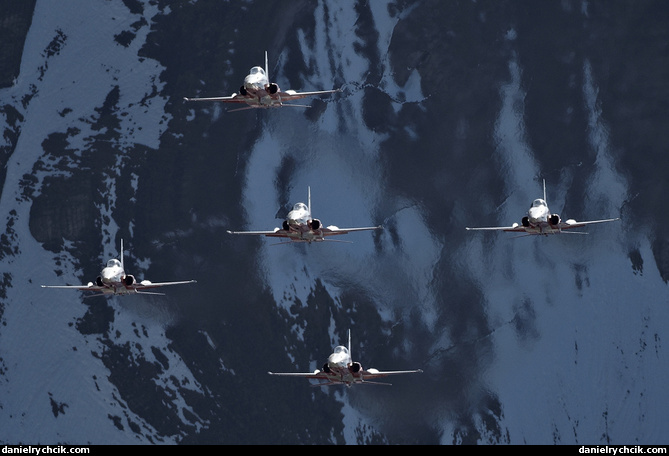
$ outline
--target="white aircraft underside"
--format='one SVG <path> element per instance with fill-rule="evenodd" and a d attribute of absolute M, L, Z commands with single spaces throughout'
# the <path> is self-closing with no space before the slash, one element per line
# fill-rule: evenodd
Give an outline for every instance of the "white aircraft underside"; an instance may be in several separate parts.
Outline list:
<path fill-rule="evenodd" d="M 184 101 L 214 101 L 228 103 L 237 103 L 246 104 L 246 107 L 239 108 L 230 110 L 230 112 L 256 108 L 273 108 L 285 106 L 300 107 L 309 108 L 309 105 L 288 104 L 284 103 L 312 96 L 341 92 L 341 89 L 326 90 L 322 91 L 300 92 L 293 90 L 282 91 L 277 84 L 269 82 L 269 76 L 267 58 L 267 52 L 265 52 L 265 69 L 259 66 L 252 67 L 249 73 L 245 78 L 239 93 L 234 93 L 230 96 L 191 98 L 185 97 Z"/>
<path fill-rule="evenodd" d="M 90 282 L 86 285 L 77 286 L 67 285 L 62 286 L 52 285 L 42 285 L 43 288 L 73 289 L 83 291 L 90 291 L 95 293 L 84 297 L 89 297 L 105 295 L 149 294 L 156 295 L 165 295 L 161 293 L 147 292 L 146 290 L 166 286 L 183 284 L 196 283 L 195 280 L 153 283 L 148 280 L 137 282 L 134 276 L 126 273 L 124 269 L 123 254 L 123 240 L 121 240 L 121 260 L 115 259 L 110 259 L 100 273 L 94 282 Z"/>
<path fill-rule="evenodd" d="M 569 219 L 563 222 L 558 214 L 551 214 L 546 202 L 546 198 L 545 181 L 544 182 L 544 199 L 538 198 L 534 200 L 525 217 L 523 217 L 520 224 L 515 223 L 510 226 L 502 227 L 478 227 L 474 228 L 466 227 L 466 230 L 481 230 L 496 231 L 519 232 L 528 235 L 542 235 L 557 234 L 570 229 L 582 227 L 591 224 L 609 222 L 619 220 L 619 218 L 614 218 L 579 222 L 573 219 Z M 572 232 L 576 234 L 588 234 L 583 232 Z"/>
<path fill-rule="evenodd" d="M 230 234 L 245 235 L 258 235 L 288 239 L 288 242 L 310 242 L 335 241 L 327 238 L 331 236 L 346 234 L 351 232 L 377 230 L 384 228 L 381 225 L 372 227 L 340 228 L 333 225 L 323 227 L 319 219 L 312 218 L 310 192 L 310 186 L 308 189 L 308 204 L 301 202 L 296 203 L 286 217 L 281 228 L 277 227 L 270 231 L 226 231 Z"/>
<path fill-rule="evenodd" d="M 327 361 L 323 366 L 322 370 L 317 369 L 312 373 L 279 373 L 267 372 L 271 375 L 282 376 L 298 377 L 310 379 L 321 380 L 319 383 L 312 384 L 312 386 L 326 386 L 336 384 L 342 384 L 348 387 L 354 384 L 363 384 L 386 385 L 390 387 L 391 383 L 379 382 L 374 381 L 385 376 L 413 373 L 423 373 L 421 369 L 414 370 L 394 371 L 382 371 L 372 368 L 365 370 L 359 362 L 353 362 L 351 355 L 351 338 L 349 329 L 348 334 L 348 348 L 344 346 L 337 346 L 329 357 Z"/>

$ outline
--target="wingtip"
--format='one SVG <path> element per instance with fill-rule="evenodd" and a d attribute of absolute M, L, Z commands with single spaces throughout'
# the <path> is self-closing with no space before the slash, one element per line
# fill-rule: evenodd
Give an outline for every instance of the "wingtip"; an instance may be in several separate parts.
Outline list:
<path fill-rule="evenodd" d="M 187 102 L 191 100 L 187 97 L 183 97 L 183 101 L 186 101 Z"/>

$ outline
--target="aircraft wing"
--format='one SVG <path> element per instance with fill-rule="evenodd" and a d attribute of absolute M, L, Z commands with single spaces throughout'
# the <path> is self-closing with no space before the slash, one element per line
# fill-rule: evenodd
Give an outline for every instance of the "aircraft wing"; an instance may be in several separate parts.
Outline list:
<path fill-rule="evenodd" d="M 477 230 L 496 231 L 519 232 L 527 232 L 524 226 L 515 223 L 511 226 L 503 227 L 466 227 L 466 230 Z"/>
<path fill-rule="evenodd" d="M 312 379 L 331 380 L 332 376 L 318 370 L 311 373 L 280 373 L 268 372 L 269 375 L 283 376 L 296 377 Z"/>
<path fill-rule="evenodd" d="M 197 282 L 194 280 L 183 281 L 167 282 L 162 282 L 154 283 L 147 280 L 143 280 L 142 282 L 136 283 L 127 288 L 130 288 L 139 291 L 166 286 L 175 285 L 195 283 Z"/>
<path fill-rule="evenodd" d="M 316 380 L 321 380 L 321 382 L 311 384 L 312 387 L 327 386 L 332 385 L 345 384 L 336 375 L 330 374 L 317 370 L 312 373 L 278 373 L 268 372 L 269 375 L 283 376 L 304 378 Z"/>
<path fill-rule="evenodd" d="M 325 386 L 339 384 L 347 384 L 347 386 L 354 384 L 391 385 L 388 383 L 375 382 L 374 380 L 380 378 L 392 375 L 406 374 L 411 373 L 422 373 L 422 369 L 402 371 L 379 371 L 376 369 L 371 368 L 371 369 L 362 371 L 362 376 L 356 375 L 359 380 L 355 380 L 350 383 L 343 381 L 336 375 L 330 374 L 317 370 L 312 373 L 278 373 L 268 372 L 269 375 L 296 377 L 319 380 L 324 380 L 326 381 L 311 385 L 313 386 Z"/>
<path fill-rule="evenodd" d="M 193 98 L 184 97 L 184 101 L 216 101 L 220 102 L 241 103 L 247 103 L 249 99 L 243 95 L 234 93 L 236 94 L 229 96 L 215 97 Z"/>
<path fill-rule="evenodd" d="M 257 235 L 270 237 L 283 238 L 299 241 L 304 240 L 300 238 L 300 233 L 293 231 L 276 228 L 272 231 L 226 231 L 230 234 L 243 235 Z"/>
<path fill-rule="evenodd" d="M 521 232 L 531 234 L 544 234 L 539 228 L 527 228 L 514 222 L 513 226 L 505 227 L 475 227 L 477 228 L 466 227 L 466 230 L 485 230 L 494 231 Z M 619 218 L 613 218 L 611 219 L 606 219 L 590 221 L 578 222 L 574 219 L 570 219 L 565 222 L 560 222 L 560 223 L 557 229 L 551 228 L 550 232 L 554 233 L 565 230 L 582 227 L 591 224 L 609 222 L 619 220 Z"/>
<path fill-rule="evenodd" d="M 191 102 L 203 101 L 214 102 L 244 103 L 251 104 L 261 104 L 256 98 L 235 93 L 230 96 L 208 97 L 198 97 L 194 98 L 188 97 L 184 97 L 184 101 Z M 288 101 L 296 100 L 312 96 L 341 92 L 341 89 L 335 89 L 333 90 L 303 92 L 299 92 L 292 90 L 281 91 L 271 95 L 273 100 Z"/>
<path fill-rule="evenodd" d="M 272 231 L 232 231 L 228 230 L 227 233 L 231 234 L 244 235 L 262 235 L 274 237 L 289 237 L 288 231 L 276 228 Z"/>
<path fill-rule="evenodd" d="M 119 294 L 127 294 L 133 292 L 141 293 L 145 290 L 164 286 L 184 284 L 196 283 L 196 280 L 169 282 L 165 282 L 153 283 L 147 280 L 141 281 L 143 282 L 136 283 L 130 286 L 122 287 L 118 290 L 113 287 L 100 286 L 90 283 L 88 285 L 76 286 L 52 286 L 42 285 L 43 288 L 70 289 L 82 291 L 86 291 L 95 292 L 95 294 L 86 297 L 88 297 L 118 293 Z"/>
<path fill-rule="evenodd" d="M 278 98 L 282 101 L 289 101 L 296 100 L 312 96 L 328 94 L 332 93 L 341 92 L 341 89 L 335 89 L 333 90 L 316 91 L 304 92 L 299 92 L 292 90 L 281 91 L 273 95 L 272 94 L 273 98 Z"/>
<path fill-rule="evenodd" d="M 345 234 L 352 232 L 361 231 L 365 231 L 383 229 L 381 225 L 373 227 L 344 228 L 339 228 L 333 225 L 326 227 L 322 228 L 322 232 L 324 236 L 329 236 Z"/>
<path fill-rule="evenodd" d="M 82 297 L 86 298 L 90 298 L 100 296 L 104 296 L 113 293 L 113 289 L 103 286 L 99 286 L 92 283 L 87 284 L 89 285 L 85 285 L 80 286 L 76 285 L 72 286 L 52 286 L 42 285 L 42 288 L 68 289 L 83 291 L 93 292 L 92 294 L 88 294 Z"/>
<path fill-rule="evenodd" d="M 299 232 L 277 228 L 272 231 L 226 231 L 230 234 L 245 235 L 261 235 L 269 237 L 287 238 L 298 241 L 303 241 L 308 239 L 317 240 L 319 235 L 319 231 L 322 232 L 323 237 L 345 234 L 352 232 L 383 229 L 384 228 L 381 225 L 373 227 L 345 228 L 339 228 L 335 226 L 328 226 L 312 232 L 314 237 L 304 239 Z"/>
<path fill-rule="evenodd" d="M 420 369 L 414 370 L 392 371 L 378 371 L 377 369 L 371 368 L 362 372 L 362 377 L 363 381 L 367 381 L 392 375 L 396 375 L 414 373 L 420 373 L 424 372 Z"/>
<path fill-rule="evenodd" d="M 560 222 L 560 229 L 563 230 L 581 227 L 591 224 L 610 222 L 620 220 L 620 218 L 613 218 L 611 219 L 606 219 L 590 221 L 577 222 L 576 220 L 570 219 L 565 222 Z"/>
<path fill-rule="evenodd" d="M 108 288 L 103 286 L 99 286 L 92 284 L 77 286 L 79 285 L 65 286 L 55 286 L 41 285 L 42 288 L 46 288 L 67 289 L 73 289 L 83 291 L 102 291 Z"/>

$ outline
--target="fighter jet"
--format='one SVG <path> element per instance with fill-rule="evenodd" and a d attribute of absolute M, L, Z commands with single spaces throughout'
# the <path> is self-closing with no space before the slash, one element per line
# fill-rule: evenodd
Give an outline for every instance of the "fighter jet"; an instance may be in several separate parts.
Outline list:
<path fill-rule="evenodd" d="M 240 88 L 238 93 L 234 93 L 230 96 L 195 98 L 184 97 L 184 101 L 215 101 L 229 103 L 246 104 L 247 106 L 230 110 L 228 111 L 231 112 L 257 108 L 272 108 L 286 106 L 309 108 L 309 105 L 304 105 L 285 103 L 311 96 L 340 92 L 341 89 L 305 92 L 298 92 L 294 90 L 281 91 L 277 83 L 270 82 L 269 77 L 267 52 L 265 52 L 265 69 L 259 66 L 252 67 L 249 73 L 244 79 L 244 83 Z"/>
<path fill-rule="evenodd" d="M 521 220 L 521 224 L 515 223 L 511 226 L 503 227 L 484 227 L 474 228 L 466 227 L 466 230 L 498 230 L 510 232 L 517 232 L 526 233 L 523 235 L 545 235 L 562 233 L 565 230 L 582 227 L 591 224 L 609 222 L 619 220 L 618 218 L 579 222 L 573 219 L 569 219 L 563 222 L 558 214 L 551 214 L 546 202 L 546 188 L 544 179 L 543 184 L 543 199 L 539 198 L 534 200 L 526 215 Z M 584 232 L 570 232 L 573 234 L 588 234 Z"/>
<path fill-rule="evenodd" d="M 86 298 L 95 296 L 139 294 L 164 295 L 163 293 L 148 292 L 144 290 L 173 285 L 196 283 L 195 280 L 153 283 L 148 280 L 138 282 L 133 275 L 127 274 L 124 269 L 123 252 L 123 241 L 121 238 L 121 243 L 120 260 L 114 258 L 109 260 L 94 283 L 90 282 L 84 286 L 70 286 L 42 285 L 43 288 L 75 289 L 82 291 L 90 291 L 96 293 L 85 296 Z"/>
<path fill-rule="evenodd" d="M 342 384 L 348 387 L 354 384 L 364 384 L 383 385 L 390 386 L 390 383 L 373 381 L 387 376 L 411 373 L 422 373 L 422 369 L 399 371 L 382 371 L 372 368 L 365 370 L 359 362 L 353 362 L 351 355 L 351 337 L 349 328 L 348 335 L 348 348 L 344 346 L 339 346 L 335 347 L 334 352 L 328 357 L 328 361 L 322 366 L 322 370 L 317 369 L 312 373 L 279 373 L 267 372 L 271 375 L 298 377 L 312 379 L 325 380 L 310 386 L 326 386 L 336 384 Z"/>
<path fill-rule="evenodd" d="M 326 237 L 345 234 L 356 231 L 375 230 L 382 229 L 382 226 L 353 228 L 339 228 L 336 226 L 323 227 L 319 219 L 312 218 L 311 207 L 310 187 L 308 187 L 308 204 L 301 202 L 296 203 L 288 214 L 282 225 L 282 229 L 277 227 L 272 231 L 226 231 L 230 234 L 247 235 L 263 235 L 269 237 L 287 238 L 290 241 L 278 243 L 301 242 L 310 242 L 335 241 Z"/>

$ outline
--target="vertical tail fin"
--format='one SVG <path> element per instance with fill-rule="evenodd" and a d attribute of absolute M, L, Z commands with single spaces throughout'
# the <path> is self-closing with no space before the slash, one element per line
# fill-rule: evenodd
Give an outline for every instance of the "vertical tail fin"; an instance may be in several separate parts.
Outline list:
<path fill-rule="evenodd" d="M 543 198 L 547 205 L 546 195 L 546 192 L 545 179 L 543 179 Z"/>
<path fill-rule="evenodd" d="M 310 190 L 310 186 L 308 186 L 308 207 L 310 217 L 312 213 L 311 210 L 311 201 Z"/>
<path fill-rule="evenodd" d="M 124 272 L 124 262 L 123 243 L 123 239 L 121 239 L 120 242 L 120 258 L 121 266 Z"/>
<path fill-rule="evenodd" d="M 269 75 L 268 58 L 268 56 L 267 51 L 265 51 L 265 73 L 269 84 L 271 82 Z"/>
<path fill-rule="evenodd" d="M 350 329 L 349 327 L 348 334 L 348 347 L 349 357 L 350 355 L 352 360 L 351 347 L 351 336 Z"/>

